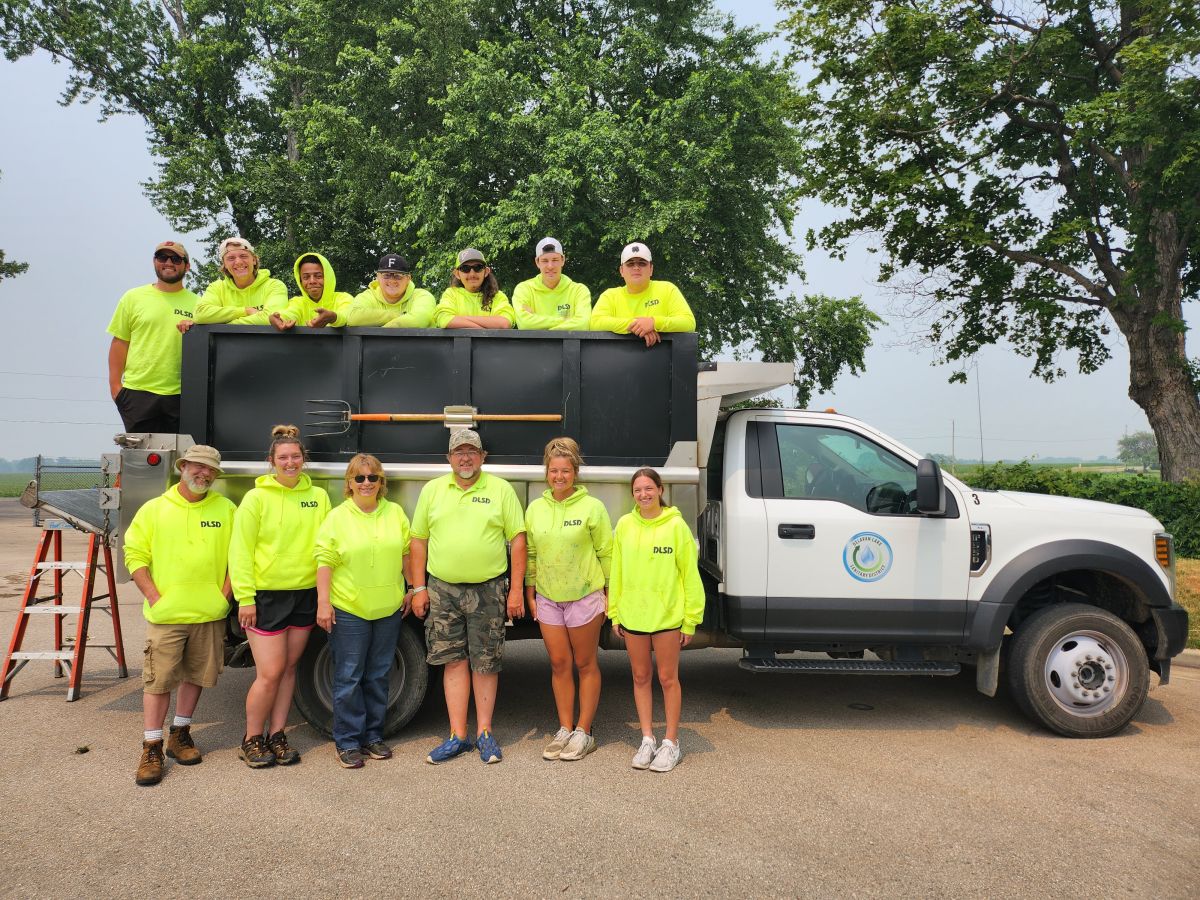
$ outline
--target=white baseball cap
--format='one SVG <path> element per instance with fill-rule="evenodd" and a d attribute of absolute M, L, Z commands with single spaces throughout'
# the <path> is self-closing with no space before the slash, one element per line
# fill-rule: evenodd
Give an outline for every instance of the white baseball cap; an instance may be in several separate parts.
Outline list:
<path fill-rule="evenodd" d="M 535 251 L 534 258 L 535 260 L 542 255 L 548 253 L 556 253 L 563 254 L 563 249 L 561 243 L 554 237 L 547 236 L 538 241 L 535 245 Z"/>
<path fill-rule="evenodd" d="M 639 258 L 652 263 L 652 257 L 650 249 L 644 244 L 639 242 L 627 244 L 623 249 L 621 255 L 621 264 L 627 263 L 630 259 Z"/>

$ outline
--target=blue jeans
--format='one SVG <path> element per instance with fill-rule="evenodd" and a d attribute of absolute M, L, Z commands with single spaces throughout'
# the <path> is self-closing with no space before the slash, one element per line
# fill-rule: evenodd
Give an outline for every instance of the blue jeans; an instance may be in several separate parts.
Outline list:
<path fill-rule="evenodd" d="M 335 622 L 328 637 L 333 659 L 333 739 L 338 750 L 362 747 L 382 739 L 387 706 L 388 682 L 402 621 L 401 612 L 376 620 L 363 619 L 340 609 L 335 609 Z"/>

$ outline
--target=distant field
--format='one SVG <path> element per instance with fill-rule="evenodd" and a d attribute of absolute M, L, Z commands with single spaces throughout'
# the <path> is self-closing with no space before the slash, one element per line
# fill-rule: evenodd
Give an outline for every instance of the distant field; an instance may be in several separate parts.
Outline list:
<path fill-rule="evenodd" d="M 1148 470 L 1143 474 L 1140 467 L 1127 467 L 1119 463 L 1042 463 L 1035 460 L 1025 460 L 1032 465 L 1041 468 L 1103 474 L 1137 474 L 1149 479 L 1159 480 L 1161 474 L 1155 470 Z M 979 465 L 961 464 L 956 466 L 947 465 L 945 468 L 957 477 L 967 482 L 981 470 Z M 1004 465 L 1016 465 L 1019 461 L 1006 461 Z"/>
<path fill-rule="evenodd" d="M 95 472 L 61 472 L 47 475 L 43 482 L 43 490 L 60 490 L 93 487 L 99 485 L 100 475 Z M 0 497 L 18 497 L 29 481 L 33 479 L 33 473 L 0 473 Z"/>
<path fill-rule="evenodd" d="M 1177 568 L 1176 601 L 1188 611 L 1189 619 L 1189 633 L 1187 647 L 1200 649 L 1200 560 L 1192 559 L 1177 559 Z"/>

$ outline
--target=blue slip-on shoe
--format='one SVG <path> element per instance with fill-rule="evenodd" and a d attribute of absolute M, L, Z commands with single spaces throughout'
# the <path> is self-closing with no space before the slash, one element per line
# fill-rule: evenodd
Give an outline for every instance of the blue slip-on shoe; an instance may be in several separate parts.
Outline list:
<path fill-rule="evenodd" d="M 481 760 L 486 764 L 497 763 L 502 760 L 502 752 L 500 747 L 492 735 L 490 731 L 484 730 L 477 738 L 477 745 Z"/>
<path fill-rule="evenodd" d="M 460 755 L 471 751 L 473 747 L 471 742 L 452 733 L 450 737 L 436 748 L 427 756 L 426 761 L 431 764 L 440 764 Z"/>

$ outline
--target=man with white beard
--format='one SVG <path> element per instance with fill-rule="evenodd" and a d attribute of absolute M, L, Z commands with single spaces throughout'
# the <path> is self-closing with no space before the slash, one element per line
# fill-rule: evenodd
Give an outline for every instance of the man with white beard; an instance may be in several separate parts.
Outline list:
<path fill-rule="evenodd" d="M 194 445 L 175 462 L 181 481 L 140 508 L 125 537 L 125 564 L 144 599 L 143 614 L 147 621 L 143 681 L 144 742 L 135 782 L 143 787 L 159 783 L 165 774 L 163 726 L 173 690 L 177 690 L 175 715 L 165 747 L 165 754 L 183 765 L 196 765 L 203 759 L 190 734 L 191 721 L 203 687 L 213 687 L 223 666 L 225 623 L 232 593 L 226 565 L 235 508 L 230 500 L 209 489 L 222 472 L 220 452 L 206 445 Z"/>
<path fill-rule="evenodd" d="M 483 763 L 499 763 L 502 751 L 492 734 L 492 720 L 503 656 L 506 618 L 522 617 L 525 609 L 523 588 L 526 560 L 524 512 L 510 483 L 481 469 L 486 458 L 478 432 L 465 428 L 451 432 L 448 458 L 453 471 L 427 483 L 420 493 L 411 528 L 412 609 L 417 616 L 426 618 L 427 663 L 444 666 L 443 684 L 450 724 L 451 736 L 428 755 L 428 763 L 440 764 L 477 747 Z M 475 700 L 477 735 L 473 743 L 466 728 L 472 692 Z M 511 572 L 508 551 L 511 546 Z"/>

